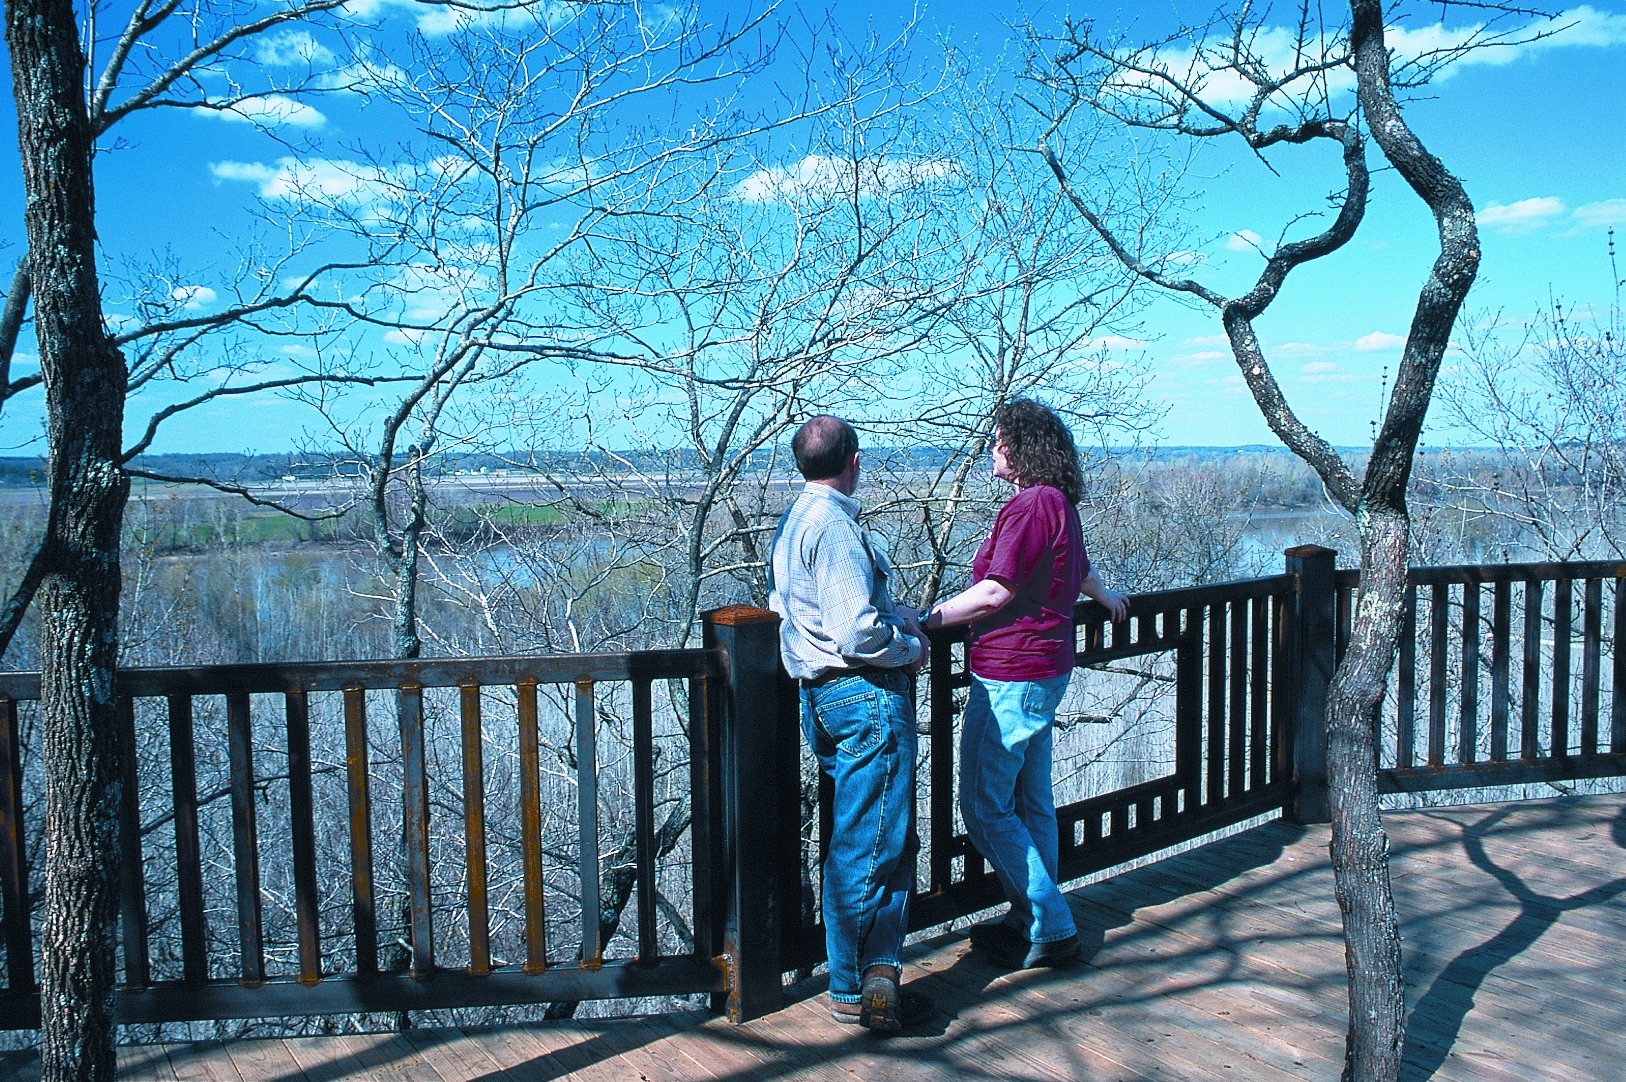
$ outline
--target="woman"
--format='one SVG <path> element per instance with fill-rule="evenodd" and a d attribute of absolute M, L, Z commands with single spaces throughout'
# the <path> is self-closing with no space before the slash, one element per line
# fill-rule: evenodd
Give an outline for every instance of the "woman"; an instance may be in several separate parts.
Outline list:
<path fill-rule="evenodd" d="M 1082 477 L 1071 433 L 1057 414 L 1033 400 L 1017 399 L 998 410 L 992 454 L 994 477 L 1012 482 L 1017 494 L 1003 507 L 973 562 L 972 587 L 934 607 L 923 623 L 927 628 L 970 623 L 972 685 L 962 724 L 960 806 L 972 842 L 997 873 L 1011 906 L 1003 920 L 972 927 L 972 944 L 1013 968 L 1065 964 L 1078 955 L 1077 928 L 1057 885 L 1058 843 L 1051 775 L 1053 721 L 1074 665 L 1073 609 L 1080 592 L 1105 605 L 1115 622 L 1127 617 L 1125 598 L 1104 587 L 1086 556 L 1076 504 L 1082 493 Z"/>

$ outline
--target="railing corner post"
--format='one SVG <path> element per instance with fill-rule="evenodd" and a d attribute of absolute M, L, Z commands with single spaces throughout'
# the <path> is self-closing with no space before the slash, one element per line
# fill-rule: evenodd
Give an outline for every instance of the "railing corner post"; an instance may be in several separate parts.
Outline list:
<path fill-rule="evenodd" d="M 1326 727 L 1328 692 L 1335 668 L 1336 600 L 1335 577 L 1337 551 L 1314 544 L 1293 547 L 1285 550 L 1286 571 L 1298 580 L 1291 607 L 1290 643 L 1291 719 L 1287 728 L 1290 777 L 1289 795 L 1284 813 L 1289 820 L 1303 824 L 1330 822 Z"/>
<path fill-rule="evenodd" d="M 705 647 L 721 648 L 726 658 L 722 689 L 721 748 L 723 819 L 723 867 L 714 870 L 717 894 L 725 900 L 723 953 L 727 956 L 728 982 L 726 1009 L 732 1022 L 745 1022 L 781 1008 L 780 930 L 786 915 L 777 872 L 781 849 L 779 834 L 779 690 L 778 616 L 767 610 L 738 605 L 705 612 L 702 617 Z"/>

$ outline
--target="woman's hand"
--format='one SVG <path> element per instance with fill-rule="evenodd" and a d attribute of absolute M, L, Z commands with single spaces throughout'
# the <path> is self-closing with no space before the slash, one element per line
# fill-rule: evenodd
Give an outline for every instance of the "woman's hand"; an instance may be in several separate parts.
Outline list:
<path fill-rule="evenodd" d="M 1128 615 L 1128 606 L 1126 597 L 1105 587 L 1101 582 L 1093 567 L 1081 585 L 1081 593 L 1103 605 L 1108 611 L 1114 624 L 1124 622 Z"/>

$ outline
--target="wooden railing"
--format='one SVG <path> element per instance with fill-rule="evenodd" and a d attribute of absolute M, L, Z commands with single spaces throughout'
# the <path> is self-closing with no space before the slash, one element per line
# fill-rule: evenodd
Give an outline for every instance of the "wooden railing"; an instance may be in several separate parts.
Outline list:
<path fill-rule="evenodd" d="M 606 655 L 126 670 L 119 674 L 125 756 L 122 817 L 122 977 L 115 1010 L 121 1023 L 410 1010 L 705 992 L 737 1021 L 777 1009 L 784 972 L 818 962 L 825 945 L 808 889 L 831 831 L 828 782 L 807 825 L 797 689 L 778 662 L 776 617 L 739 605 L 706 614 L 703 649 Z M 1327 819 L 1324 721 L 1328 683 L 1348 637 L 1358 581 L 1325 548 L 1289 549 L 1285 575 L 1132 597 L 1129 622 L 1113 626 L 1094 602 L 1077 607 L 1078 665 L 1173 690 L 1164 716 L 1168 750 L 1131 783 L 1066 799 L 1059 808 L 1061 877 L 1071 880 L 1276 811 L 1304 823 Z M 1626 563 L 1414 569 L 1379 778 L 1389 793 L 1626 775 Z M 969 680 L 962 632 L 935 634 L 932 667 L 915 689 L 927 736 L 918 792 L 924 855 L 910 926 L 924 929 L 998 902 L 1000 887 L 955 820 L 957 715 Z M 38 674 L 0 674 L 0 928 L 6 945 L 0 1027 L 38 1025 L 34 926 L 43 813 L 36 739 L 22 730 L 37 714 Z M 605 883 L 631 888 L 632 933 L 606 942 Z M 494 902 L 488 869 L 504 866 L 506 896 Z M 606 830 L 626 839 L 605 861 Z M 283 878 L 263 881 L 265 853 Z M 674 904 L 660 884 L 688 892 Z"/>
<path fill-rule="evenodd" d="M 722 651 L 707 649 L 609 655 L 124 670 L 118 674 L 125 756 L 121 832 L 122 983 L 115 1007 L 120 1023 L 361 1012 L 725 991 L 727 975 L 710 932 L 718 923 L 721 795 L 716 706 Z M 25 820 L 39 815 L 39 800 L 25 801 L 19 722 L 21 707 L 40 696 L 37 673 L 0 675 L 0 884 L 3 891 L 7 986 L 0 1000 L 0 1027 L 37 1026 L 31 919 Z M 691 926 L 697 949 L 682 955 L 662 954 L 657 943 L 653 686 L 664 681 L 685 682 L 693 828 Z M 595 691 L 621 683 L 630 691 L 636 875 L 640 886 L 635 956 L 606 958 L 600 923 L 599 716 Z M 542 868 L 544 816 L 569 812 L 544 798 L 539 758 L 539 689 L 561 689 L 574 728 L 567 741 L 574 763 L 577 857 L 580 934 L 550 944 Z M 462 899 L 432 898 L 431 804 L 445 802 L 448 779 L 432 776 L 426 700 L 437 688 L 455 692 L 461 803 Z M 210 936 L 205 867 L 199 832 L 198 763 L 205 758 L 226 766 L 229 803 L 235 921 L 230 934 Z M 523 854 L 521 957 L 505 961 L 492 955 L 486 840 L 496 830 L 517 838 Z M 403 972 L 381 971 L 375 854 L 381 835 L 404 852 L 409 961 Z M 484 748 L 491 735 L 482 715 L 497 704 L 507 713 L 517 759 L 517 800 L 504 801 L 512 816 L 499 824 L 487 816 Z M 325 700 L 324 716 L 343 728 L 324 742 L 342 762 L 349 821 L 315 818 L 312 705 Z M 280 967 L 267 965 L 267 885 L 261 882 L 261 857 L 274 851 L 291 867 L 292 942 Z M 147 773 L 161 770 L 137 739 L 135 712 L 155 700 L 167 717 L 168 785 Z M 335 884 L 319 875 L 318 847 L 332 855 L 336 834 L 347 851 L 348 918 L 324 928 Z M 143 861 L 143 842 L 165 819 L 173 832 L 173 877 Z M 258 763 L 269 744 L 278 754 L 278 831 L 268 834 L 257 812 L 274 801 Z M 179 943 L 180 971 L 156 974 L 148 946 L 158 926 Z M 451 967 L 436 956 L 436 932 L 455 922 L 467 946 Z M 386 737 L 369 724 L 369 705 L 393 697 L 397 732 Z M 380 765 L 398 784 L 387 801 L 400 818 L 375 822 Z M 193 717 L 222 705 L 225 722 L 202 741 Z M 148 892 L 155 875 L 174 896 L 155 911 Z M 388 764 L 374 761 L 383 736 Z"/>
<path fill-rule="evenodd" d="M 1410 792 L 1573 780 L 1626 774 L 1626 584 L 1626 562 L 1565 563 L 1412 568 L 1409 576 L 1397 670 L 1393 725 L 1379 780 L 1385 792 Z M 1353 573 L 1340 575 L 1339 592 L 1346 597 L 1357 587 Z"/>

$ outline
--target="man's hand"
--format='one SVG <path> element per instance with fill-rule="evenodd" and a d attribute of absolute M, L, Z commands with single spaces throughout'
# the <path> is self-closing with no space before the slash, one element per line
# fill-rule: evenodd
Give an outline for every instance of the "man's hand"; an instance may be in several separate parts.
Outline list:
<path fill-rule="evenodd" d="M 920 614 L 917 610 L 908 606 L 899 605 L 894 608 L 895 615 L 901 622 L 904 629 L 909 633 L 918 637 L 921 633 Z"/>
<path fill-rule="evenodd" d="M 924 670 L 929 662 L 930 656 L 930 646 L 929 641 L 924 632 L 920 631 L 917 622 L 914 633 L 921 647 L 920 658 L 906 669 L 912 676 Z"/>

